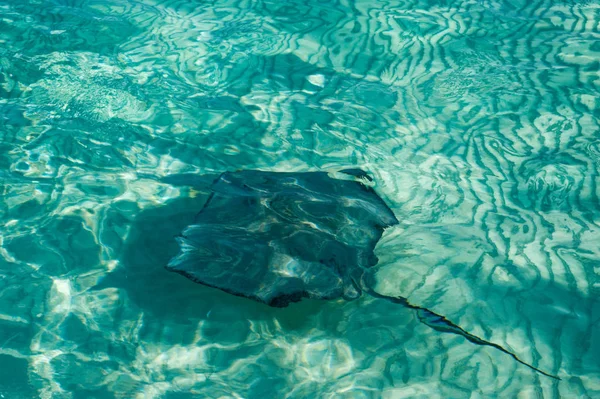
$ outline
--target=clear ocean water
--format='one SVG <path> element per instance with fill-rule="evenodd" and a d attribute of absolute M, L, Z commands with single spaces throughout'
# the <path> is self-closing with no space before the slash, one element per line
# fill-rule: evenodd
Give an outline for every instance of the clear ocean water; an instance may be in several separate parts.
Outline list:
<path fill-rule="evenodd" d="M 194 398 L 600 398 L 600 2 L 596 0 L 401 0 L 0 0 L 0 397 L 21 399 Z M 445 316 L 469 332 L 510 350 L 528 363 L 560 377 L 561 381 L 536 373 L 495 348 L 476 345 L 457 335 L 441 333 L 422 323 L 414 311 L 366 295 L 355 301 L 305 301 L 280 310 L 199 285 L 163 268 L 178 249 L 174 238 L 205 203 L 208 193 L 192 184 L 172 184 L 165 177 L 185 173 L 199 176 L 242 169 L 277 171 L 332 171 L 350 167 L 361 168 L 373 176 L 375 188 L 401 223 L 387 230 L 377 246 L 377 291 L 400 296 Z"/>

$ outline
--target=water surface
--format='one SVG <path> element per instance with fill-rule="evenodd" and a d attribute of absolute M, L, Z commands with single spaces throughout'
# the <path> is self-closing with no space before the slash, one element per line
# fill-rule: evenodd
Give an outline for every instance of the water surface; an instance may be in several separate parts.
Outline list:
<path fill-rule="evenodd" d="M 587 398 L 600 396 L 600 5 L 596 0 L 525 1 L 243 0 L 0 0 L 0 370 L 0 394 L 7 398 L 180 398 Z M 171 181 L 165 177 L 175 174 L 213 175 L 228 170 L 327 171 L 360 167 L 374 177 L 375 187 L 401 222 L 387 231 L 375 251 L 379 258 L 378 291 L 403 296 L 448 318 L 474 334 L 509 349 L 526 362 L 562 378 L 560 382 L 536 373 L 493 348 L 476 346 L 461 337 L 432 330 L 420 322 L 413 311 L 368 297 L 352 302 L 305 301 L 285 309 L 275 309 L 193 283 L 163 268 L 178 249 L 174 237 L 188 224 L 209 195 L 201 180 Z"/>

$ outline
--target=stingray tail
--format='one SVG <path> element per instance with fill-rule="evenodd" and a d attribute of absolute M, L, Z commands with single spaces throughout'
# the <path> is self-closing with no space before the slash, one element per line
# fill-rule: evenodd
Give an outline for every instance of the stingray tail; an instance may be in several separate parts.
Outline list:
<path fill-rule="evenodd" d="M 400 304 L 408 308 L 416 310 L 420 321 L 437 331 L 456 334 L 463 337 L 474 344 L 493 347 L 508 355 L 521 364 L 543 375 L 558 380 L 562 380 L 558 376 L 550 374 L 518 358 L 518 356 L 499 345 L 489 341 L 480 338 L 466 331 L 445 317 L 434 312 L 426 308 L 411 304 L 405 297 L 396 297 L 386 296 L 369 290 L 369 294 L 375 297 L 388 300 L 394 303 Z"/>

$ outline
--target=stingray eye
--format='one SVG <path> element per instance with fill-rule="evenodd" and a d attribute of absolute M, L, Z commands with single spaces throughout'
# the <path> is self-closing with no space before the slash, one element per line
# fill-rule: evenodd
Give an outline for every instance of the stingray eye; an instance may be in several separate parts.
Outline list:
<path fill-rule="evenodd" d="M 336 257 L 334 256 L 332 256 L 326 259 L 319 259 L 319 263 L 325 265 L 329 267 L 335 266 L 336 264 Z"/>

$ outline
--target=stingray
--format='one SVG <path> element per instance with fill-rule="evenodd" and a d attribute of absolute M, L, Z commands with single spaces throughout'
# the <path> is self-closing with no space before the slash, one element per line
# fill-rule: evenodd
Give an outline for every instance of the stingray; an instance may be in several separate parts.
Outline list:
<path fill-rule="evenodd" d="M 167 265 L 167 269 L 181 274 L 195 282 L 275 307 L 285 307 L 304 298 L 327 300 L 340 299 L 355 300 L 365 293 L 415 310 L 420 321 L 440 332 L 458 334 L 474 344 L 496 348 L 527 367 L 548 377 L 560 379 L 523 361 L 500 345 L 482 339 L 466 331 L 448 319 L 426 308 L 412 304 L 404 297 L 383 295 L 374 290 L 375 283 L 374 268 L 378 260 L 373 252 L 385 229 L 400 223 L 393 212 L 371 187 L 371 178 L 360 169 L 347 169 L 332 175 L 325 172 L 287 173 L 248 170 L 222 173 L 211 185 L 208 199 L 194 220 L 177 239 L 181 250 Z"/>

